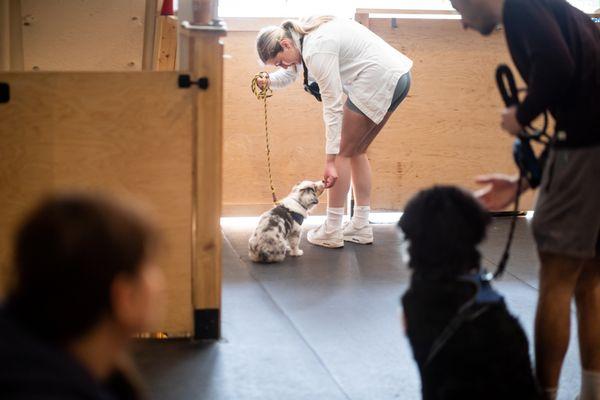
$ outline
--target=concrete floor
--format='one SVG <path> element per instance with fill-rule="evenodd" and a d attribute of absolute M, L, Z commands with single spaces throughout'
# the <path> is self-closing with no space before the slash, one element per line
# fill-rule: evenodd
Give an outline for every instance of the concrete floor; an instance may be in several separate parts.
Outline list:
<path fill-rule="evenodd" d="M 401 238 L 394 225 L 375 225 L 375 245 L 365 246 L 347 244 L 344 249 L 329 250 L 313 246 L 302 240 L 304 255 L 299 258 L 289 258 L 280 265 L 257 265 L 248 260 L 246 246 L 252 228 L 224 228 L 223 265 L 223 339 L 217 343 L 161 342 L 145 342 L 137 345 L 136 358 L 154 399 L 259 399 L 263 400 L 338 399 L 420 399 L 420 382 L 410 349 L 399 322 L 399 297 L 407 287 L 409 272 L 401 260 L 399 246 Z M 537 293 L 537 259 L 527 220 L 520 217 L 506 276 L 495 285 L 504 294 L 510 308 L 520 319 L 531 341 Z M 579 390 L 579 368 L 576 330 L 573 319 L 572 340 L 563 369 L 559 399 L 574 399 Z M 499 218 L 494 221 L 482 250 L 486 267 L 493 269 L 503 250 L 510 218 Z"/>

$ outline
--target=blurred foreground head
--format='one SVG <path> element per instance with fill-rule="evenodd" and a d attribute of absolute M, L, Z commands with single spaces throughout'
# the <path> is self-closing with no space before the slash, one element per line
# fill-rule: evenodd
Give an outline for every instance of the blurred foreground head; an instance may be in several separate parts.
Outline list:
<path fill-rule="evenodd" d="M 44 340 L 61 345 L 69 344 L 102 324 L 125 336 L 147 329 L 156 322 L 158 297 L 163 285 L 161 270 L 153 263 L 157 242 L 156 228 L 139 210 L 110 198 L 96 195 L 76 193 L 56 195 L 44 199 L 26 218 L 16 233 L 14 255 L 15 284 L 8 296 L 8 306 L 17 319 L 34 334 Z"/>

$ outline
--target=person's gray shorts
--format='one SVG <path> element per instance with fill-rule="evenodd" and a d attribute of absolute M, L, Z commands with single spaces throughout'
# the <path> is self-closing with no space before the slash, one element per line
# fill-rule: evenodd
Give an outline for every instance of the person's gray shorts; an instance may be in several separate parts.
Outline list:
<path fill-rule="evenodd" d="M 410 71 L 400 77 L 396 86 L 391 103 L 390 107 L 388 108 L 388 112 L 393 112 L 406 97 L 410 89 L 412 79 Z M 353 111 L 360 114 L 365 115 L 362 111 L 360 111 L 356 105 L 348 98 L 346 102 L 346 106 Z"/>
<path fill-rule="evenodd" d="M 563 148 L 550 150 L 538 194 L 532 225 L 533 234 L 539 251 L 585 259 L 596 258 L 600 257 L 599 235 L 600 231 L 600 146 L 581 148 Z"/>

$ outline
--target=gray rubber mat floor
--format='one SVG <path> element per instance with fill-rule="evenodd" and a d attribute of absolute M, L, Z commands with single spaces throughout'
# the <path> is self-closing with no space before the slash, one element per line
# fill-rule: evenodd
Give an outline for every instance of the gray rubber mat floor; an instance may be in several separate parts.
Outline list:
<path fill-rule="evenodd" d="M 246 245 L 252 228 L 224 227 L 223 250 L 223 271 L 222 340 L 214 343 L 192 343 L 187 341 L 143 342 L 136 345 L 135 355 L 152 397 L 157 400 L 192 399 L 331 400 L 420 399 L 420 383 L 417 370 L 399 320 L 399 297 L 406 289 L 410 274 L 401 260 L 400 248 L 401 234 L 391 225 L 374 225 L 375 244 L 366 246 L 348 244 L 342 249 L 325 249 L 311 245 L 303 239 L 301 246 L 305 254 L 299 258 L 289 258 L 279 265 L 260 265 L 249 262 Z M 531 346 L 538 283 L 537 278 L 538 262 L 527 219 L 519 218 L 507 274 L 495 286 L 505 297 L 510 309 L 521 321 L 529 337 Z M 575 322 L 573 313 L 571 342 L 563 369 L 559 399 L 572 400 L 578 394 L 580 373 Z M 492 270 L 503 251 L 510 218 L 496 218 L 482 247 L 485 265 Z"/>

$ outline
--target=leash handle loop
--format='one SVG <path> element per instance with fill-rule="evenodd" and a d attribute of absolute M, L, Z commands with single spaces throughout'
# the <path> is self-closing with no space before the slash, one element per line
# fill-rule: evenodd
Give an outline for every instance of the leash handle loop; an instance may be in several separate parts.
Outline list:
<path fill-rule="evenodd" d="M 276 206 L 278 203 L 273 182 L 271 168 L 270 146 L 268 124 L 267 99 L 273 95 L 268 83 L 269 75 L 266 71 L 261 71 L 253 77 L 251 84 L 251 90 L 257 99 L 263 101 L 264 111 L 265 140 L 266 144 L 267 166 L 268 177 L 273 203 Z M 260 79 L 266 79 L 267 83 L 263 88 L 259 88 L 258 81 Z"/>

